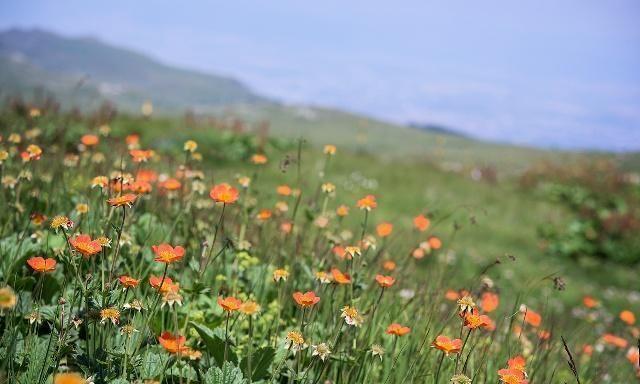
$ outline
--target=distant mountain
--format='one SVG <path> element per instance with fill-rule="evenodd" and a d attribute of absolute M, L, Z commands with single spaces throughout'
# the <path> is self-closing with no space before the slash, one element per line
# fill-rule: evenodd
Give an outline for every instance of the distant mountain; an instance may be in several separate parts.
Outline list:
<path fill-rule="evenodd" d="M 84 96 L 93 95 L 93 101 L 108 99 L 123 107 L 138 108 L 143 101 L 149 99 L 161 110 L 173 111 L 187 108 L 204 109 L 214 106 L 265 103 L 267 99 L 255 94 L 246 86 L 235 79 L 172 67 L 141 54 L 125 49 L 112 46 L 92 38 L 68 38 L 43 30 L 11 29 L 0 33 L 0 95 L 4 96 L 17 93 L 32 94 L 39 88 L 54 93 L 69 104 L 83 104 Z"/>
<path fill-rule="evenodd" d="M 409 127 L 426 131 L 434 133 L 439 134 L 450 136 L 454 136 L 464 138 L 471 138 L 466 134 L 444 126 L 439 125 L 429 124 L 410 122 L 408 125 Z"/>

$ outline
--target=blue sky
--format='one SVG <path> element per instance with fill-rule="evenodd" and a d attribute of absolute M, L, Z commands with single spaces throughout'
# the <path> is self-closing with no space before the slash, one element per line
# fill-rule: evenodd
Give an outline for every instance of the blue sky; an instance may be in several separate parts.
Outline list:
<path fill-rule="evenodd" d="M 441 124 L 480 138 L 551 147 L 627 150 L 640 148 L 640 2 L 636 0 L 494 1 L 331 1 L 315 2 L 295 1 L 111 1 L 107 2 L 25 0 L 0 4 L 0 29 L 16 26 L 45 28 L 67 35 L 93 35 L 107 42 L 139 50 L 168 63 L 238 77 L 259 92 L 287 102 L 333 106 L 401 123 L 412 121 Z"/>

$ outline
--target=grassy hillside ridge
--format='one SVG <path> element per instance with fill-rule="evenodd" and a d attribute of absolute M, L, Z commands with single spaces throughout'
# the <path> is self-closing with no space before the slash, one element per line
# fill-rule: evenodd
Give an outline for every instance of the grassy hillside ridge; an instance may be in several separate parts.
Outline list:
<path fill-rule="evenodd" d="M 564 163 L 596 158 L 611 158 L 611 154 L 599 153 L 587 153 L 549 150 L 506 144 L 487 142 L 462 136 L 428 131 L 386 122 L 334 109 L 317 107 L 276 105 L 240 106 L 219 108 L 213 112 L 222 116 L 239 117 L 249 122 L 269 121 L 270 132 L 277 136 L 296 138 L 301 137 L 313 143 L 320 144 L 328 142 L 335 142 L 350 150 L 374 154 L 383 160 L 428 161 L 438 164 L 444 168 L 459 172 L 475 166 L 492 166 L 506 175 L 519 174 L 534 162 L 545 161 Z"/>
<path fill-rule="evenodd" d="M 141 102 L 147 98 L 152 97 L 157 105 L 171 110 L 234 103 L 259 103 L 267 100 L 255 94 L 246 86 L 235 79 L 192 71 L 168 66 L 140 53 L 112 46 L 92 38 L 69 38 L 60 36 L 53 33 L 37 29 L 31 30 L 11 29 L 0 33 L 0 56 L 8 56 L 19 57 L 39 68 L 54 75 L 86 77 L 89 83 L 98 88 L 102 94 L 132 108 L 137 108 Z M 137 99 L 126 103 L 126 94 L 137 94 Z"/>

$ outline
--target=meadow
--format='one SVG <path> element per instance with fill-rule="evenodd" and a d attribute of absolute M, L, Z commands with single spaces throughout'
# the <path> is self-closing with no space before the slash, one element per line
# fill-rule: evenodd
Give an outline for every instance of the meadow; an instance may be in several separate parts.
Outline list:
<path fill-rule="evenodd" d="M 270 128 L 253 120 L 119 116 L 107 107 L 90 114 L 60 112 L 46 106 L 16 105 L 3 109 L 0 160 L 3 212 L 0 237 L 0 382 L 37 383 L 413 383 L 629 383 L 639 378 L 637 268 L 605 262 L 574 261 L 549 255 L 537 234 L 539 227 L 567 225 L 570 213 L 535 190 L 518 185 L 510 175 L 548 153 L 482 144 L 473 148 L 463 139 L 409 131 L 385 141 L 386 130 L 364 124 L 353 137 L 338 129 L 307 130 L 308 138 L 295 138 L 290 127 L 297 123 L 269 114 Z M 497 169 L 498 177 L 484 178 L 472 161 L 493 162 L 498 155 L 517 160 Z M 553 154 L 555 160 L 577 159 L 575 154 Z M 421 142 L 429 142 L 427 155 L 418 155 Z"/>

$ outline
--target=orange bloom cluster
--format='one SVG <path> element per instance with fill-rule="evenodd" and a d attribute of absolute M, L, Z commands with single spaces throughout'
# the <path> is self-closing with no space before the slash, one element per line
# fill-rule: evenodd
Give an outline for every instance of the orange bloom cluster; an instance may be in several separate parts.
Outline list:
<path fill-rule="evenodd" d="M 295 292 L 292 296 L 295 301 L 300 307 L 305 308 L 311 307 L 315 305 L 320 301 L 320 297 L 316 296 L 315 292 L 309 291 L 304 293 L 300 292 Z"/>
<path fill-rule="evenodd" d="M 225 311 L 229 312 L 233 312 L 239 310 L 243 304 L 242 301 L 234 297 L 218 297 L 217 302 L 220 307 Z"/>
<path fill-rule="evenodd" d="M 363 198 L 359 199 L 357 202 L 357 207 L 363 210 L 371 211 L 371 210 L 376 208 L 377 204 L 376 199 L 374 195 L 368 195 Z"/>
<path fill-rule="evenodd" d="M 98 240 L 92 240 L 90 236 L 85 234 L 81 234 L 69 239 L 69 242 L 75 250 L 83 255 L 83 257 L 87 258 L 98 253 L 102 250 L 102 246 Z"/>
<path fill-rule="evenodd" d="M 133 194 L 126 194 L 120 196 L 109 199 L 107 201 L 108 204 L 113 207 L 120 207 L 124 206 L 131 207 L 137 198 L 137 195 Z"/>
<path fill-rule="evenodd" d="M 230 204 L 236 202 L 238 199 L 239 194 L 238 190 L 227 183 L 222 183 L 214 186 L 210 191 L 210 196 L 215 202 L 219 203 Z"/>
<path fill-rule="evenodd" d="M 410 328 L 397 323 L 391 323 L 387 328 L 385 332 L 385 333 L 396 336 L 400 337 L 405 335 L 409 333 L 411 330 Z"/>
<path fill-rule="evenodd" d="M 57 263 L 55 259 L 51 258 L 36 257 L 32 257 L 27 260 L 27 264 L 35 271 L 41 273 L 45 273 L 54 271 Z"/>
<path fill-rule="evenodd" d="M 432 344 L 432 348 L 433 347 L 445 353 L 445 355 L 456 354 L 460 352 L 462 348 L 463 342 L 461 339 L 450 339 L 449 337 L 442 335 L 438 335 Z"/>
<path fill-rule="evenodd" d="M 528 383 L 526 371 L 526 363 L 525 359 L 521 356 L 516 356 L 516 357 L 509 359 L 507 363 L 507 368 L 502 369 L 498 370 L 498 374 L 502 383 L 509 384 L 526 384 Z"/>
<path fill-rule="evenodd" d="M 185 249 L 181 246 L 172 247 L 171 245 L 164 243 L 163 244 L 157 245 L 152 246 L 152 249 L 156 256 L 154 260 L 158 262 L 169 264 L 179 261 L 183 258 L 185 253 Z"/>

